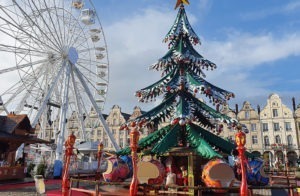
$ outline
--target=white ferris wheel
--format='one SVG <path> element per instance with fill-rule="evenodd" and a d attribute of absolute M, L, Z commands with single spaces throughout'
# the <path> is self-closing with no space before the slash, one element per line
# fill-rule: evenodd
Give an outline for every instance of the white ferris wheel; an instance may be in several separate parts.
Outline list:
<path fill-rule="evenodd" d="M 86 137 L 84 123 L 84 119 L 93 106 L 102 124 L 114 147 L 118 151 L 118 146 L 107 126 L 101 112 L 105 102 L 109 80 L 109 64 L 106 43 L 101 24 L 91 0 L 8 0 L 0 2 L 0 80 L 10 81 L 14 81 L 13 85 L 7 86 L 1 94 L 3 108 L 7 111 L 27 114 L 33 126 L 57 119 L 59 120 L 57 147 L 57 156 L 61 155 L 66 126 L 66 121 L 72 112 L 76 111 L 76 116 L 78 120 L 82 137 Z"/>

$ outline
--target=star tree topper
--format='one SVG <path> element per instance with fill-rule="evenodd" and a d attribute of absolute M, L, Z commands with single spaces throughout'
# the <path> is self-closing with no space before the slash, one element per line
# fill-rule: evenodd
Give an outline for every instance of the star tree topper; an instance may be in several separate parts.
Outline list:
<path fill-rule="evenodd" d="M 189 1 L 187 0 L 177 0 L 177 2 L 175 6 L 175 10 L 176 9 L 182 4 L 186 4 L 189 5 Z"/>

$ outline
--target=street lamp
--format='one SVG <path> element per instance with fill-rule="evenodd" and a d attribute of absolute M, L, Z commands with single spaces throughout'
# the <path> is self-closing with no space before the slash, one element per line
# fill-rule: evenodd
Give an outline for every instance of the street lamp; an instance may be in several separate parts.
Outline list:
<path fill-rule="evenodd" d="M 240 194 L 242 196 L 248 196 L 247 178 L 246 175 L 245 163 L 247 163 L 247 161 L 245 157 L 245 147 L 244 147 L 246 143 L 246 135 L 243 131 L 242 133 L 242 126 L 238 124 L 237 129 L 238 130 L 235 136 L 235 140 L 239 154 L 240 163 L 242 179 L 241 181 Z"/>
<path fill-rule="evenodd" d="M 137 171 L 137 163 L 138 159 L 137 152 L 139 137 L 139 132 L 136 127 L 135 124 L 132 124 L 132 129 L 130 133 L 130 145 L 132 158 L 133 168 L 133 175 L 132 180 L 130 186 L 130 196 L 134 196 L 137 195 L 138 186 Z"/>

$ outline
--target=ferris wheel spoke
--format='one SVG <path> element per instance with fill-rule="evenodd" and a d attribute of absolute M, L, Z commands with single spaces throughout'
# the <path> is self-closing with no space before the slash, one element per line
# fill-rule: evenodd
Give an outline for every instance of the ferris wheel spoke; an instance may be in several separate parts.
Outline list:
<path fill-rule="evenodd" d="M 95 60 L 88 59 L 81 57 L 80 57 L 77 62 L 84 63 L 86 63 L 97 66 L 97 65 L 101 65 L 100 64 L 106 67 L 107 69 L 108 67 L 108 63 Z"/>
<path fill-rule="evenodd" d="M 30 23 L 28 24 L 32 23 L 39 29 L 40 33 L 42 33 L 45 38 L 47 38 L 54 46 L 58 47 L 48 36 L 40 27 L 36 22 L 32 20 L 30 16 L 22 9 L 24 8 L 21 8 L 19 4 L 16 3 L 15 5 L 17 6 L 24 16 L 24 18 Z M 23 30 L 23 28 L 19 28 L 19 27 L 11 23 L 14 27 L 18 29 L 28 36 L 34 38 L 32 39 L 38 42 L 36 43 L 40 43 L 44 44 L 55 51 L 59 52 L 58 51 L 55 47 L 49 45 L 44 42 L 41 42 L 41 40 L 37 38 L 40 37 L 34 30 L 34 28 L 32 28 L 30 29 L 34 31 L 34 32 L 37 37 L 33 36 L 26 31 Z M 12 0 L 14 1 L 16 0 Z M 28 21 L 29 20 L 31 21 Z"/>
<path fill-rule="evenodd" d="M 57 84 L 57 82 L 63 71 L 64 66 L 65 68 L 65 62 L 64 65 L 60 67 L 60 70 L 58 72 L 56 77 L 52 81 L 50 85 L 50 87 L 47 93 L 47 94 L 43 100 L 42 104 L 40 109 L 35 117 L 34 122 L 33 120 L 32 124 L 34 128 L 38 121 L 38 120 L 40 117 L 42 113 L 42 112 L 45 108 L 46 104 L 48 101 L 52 93 L 54 88 Z"/>
<path fill-rule="evenodd" d="M 27 4 L 30 9 L 31 9 L 32 13 L 39 13 L 37 14 L 33 14 L 35 21 L 33 21 L 32 16 L 31 18 L 28 14 L 26 18 L 31 20 L 27 22 L 30 24 L 31 23 L 35 24 L 35 25 L 39 30 L 39 32 L 46 36 L 44 37 L 47 39 L 42 39 L 45 41 L 43 42 L 49 41 L 55 46 L 58 48 L 61 46 L 58 41 L 57 38 L 54 37 L 52 32 L 49 27 L 49 23 L 45 22 L 45 20 L 42 13 L 41 14 L 40 10 L 46 11 L 45 10 L 49 11 L 46 9 L 42 9 L 41 5 L 40 8 L 36 6 L 36 4 L 32 1 L 30 1 L 34 4 L 32 5 L 36 8 L 33 8 L 29 0 L 28 0 L 28 4 Z M 44 25 L 42 26 L 46 29 L 48 29 L 51 35 L 54 39 L 49 39 L 51 38 L 50 37 L 46 35 L 48 34 L 41 28 L 40 24 L 41 25 L 38 21 L 41 21 L 41 19 Z M 56 42 L 54 44 L 53 40 Z M 32 29 L 34 29 L 33 27 Z"/>
<path fill-rule="evenodd" d="M 35 49 L 39 50 L 38 49 L 42 50 L 42 48 L 34 48 L 32 47 L 34 46 L 30 45 L 19 38 L 18 37 L 14 37 L 11 33 L 8 32 L 3 30 L 3 28 L 0 28 L 0 32 L 1 32 L 9 36 L 9 37 L 14 39 L 18 41 L 26 46 L 28 46 L 31 50 L 31 48 Z M 38 46 L 40 46 L 39 44 Z"/>
<path fill-rule="evenodd" d="M 17 113 L 19 110 L 20 112 L 20 108 L 24 108 L 20 105 L 23 103 L 24 103 L 29 95 L 33 95 L 31 93 L 34 86 L 33 84 L 37 82 L 35 80 L 31 82 L 30 86 L 32 87 L 30 88 L 27 87 L 27 85 L 24 89 L 24 84 L 22 80 L 19 81 L 5 92 L 2 94 L 11 94 L 11 96 L 6 100 L 5 105 L 11 104 L 10 103 L 13 99 L 19 95 L 24 91 L 24 92 L 27 91 L 25 97 L 24 95 L 22 99 L 16 108 Z M 27 78 L 23 78 L 23 80 L 27 80 Z M 10 92 L 11 91 L 13 92 Z"/>
<path fill-rule="evenodd" d="M 74 23 L 70 21 L 74 21 L 72 20 L 72 16 L 73 15 L 69 14 L 68 21 L 69 21 L 68 25 L 64 25 L 63 27 L 64 27 L 63 33 L 64 31 L 64 36 L 67 32 L 67 34 L 71 32 L 75 29 L 76 25 L 72 24 Z M 71 36 L 66 36 L 65 43 L 67 45 L 69 45 L 70 41 L 70 39 L 71 41 L 73 37 L 73 33 L 71 33 Z M 80 14 L 77 14 L 75 21 L 78 21 L 80 16 Z M 73 9 L 72 5 L 71 8 L 70 12 L 72 13 Z"/>
<path fill-rule="evenodd" d="M 0 74 L 1 74 L 17 70 L 23 68 L 30 67 L 34 65 L 37 65 L 38 64 L 47 62 L 47 60 L 42 60 L 38 61 L 30 63 L 19 65 L 17 65 L 17 66 L 4 69 L 0 70 Z"/>
<path fill-rule="evenodd" d="M 46 44 L 42 42 L 40 42 L 42 41 L 37 38 L 33 36 L 26 31 L 22 28 L 20 28 L 16 25 L 7 20 L 1 16 L 0 15 L 0 19 L 6 22 L 13 27 L 19 30 L 29 37 L 34 38 L 31 40 L 35 41 L 34 40 L 38 42 L 36 43 L 42 44 Z M 9 33 L 2 30 L 0 30 L 4 33 L 17 40 L 19 40 L 18 38 L 14 37 L 15 36 L 9 34 Z M 48 45 L 46 45 L 50 48 L 57 51 L 56 49 Z"/>
<path fill-rule="evenodd" d="M 84 45 L 85 45 L 86 39 L 85 37 L 79 36 L 76 38 L 76 43 L 72 44 L 75 45 L 73 46 L 81 50 L 84 50 L 80 48 L 84 47 L 82 48 L 87 49 Z"/>
<path fill-rule="evenodd" d="M 48 15 L 50 19 L 52 25 L 54 29 L 56 36 L 59 41 L 61 46 L 63 46 L 63 44 L 64 44 L 62 39 L 65 39 L 61 37 L 63 36 L 62 35 L 60 26 L 61 26 L 59 22 L 58 29 L 59 27 L 58 31 L 51 15 L 50 10 L 49 12 L 50 8 L 47 5 L 46 1 L 44 0 L 44 4 L 47 9 Z M 57 16 L 58 16 L 57 13 L 57 9 L 55 9 L 56 15 Z M 54 7 L 56 7 L 55 0 L 54 2 Z M 60 21 L 58 20 L 57 20 L 58 22 Z"/>
<path fill-rule="evenodd" d="M 73 32 L 70 34 L 72 35 L 68 37 L 66 41 L 67 46 L 68 45 L 70 45 L 74 44 L 74 41 L 71 41 L 77 39 L 73 37 L 76 35 L 75 32 L 77 33 L 79 30 L 80 32 L 83 31 L 82 27 L 79 26 L 78 28 L 78 25 L 74 25 L 76 24 L 72 21 L 74 20 L 71 20 L 71 16 L 70 14 L 69 25 L 68 23 L 68 28 L 67 28 L 70 32 L 67 33 Z M 78 21 L 80 20 L 80 14 L 78 14 L 75 20 Z M 64 31 L 65 33 L 65 30 Z"/>
<path fill-rule="evenodd" d="M 66 25 L 64 24 L 62 26 L 59 22 L 58 28 L 59 27 L 60 36 L 61 36 L 63 40 L 63 44 L 66 45 L 68 45 L 68 38 L 73 36 L 71 33 L 71 36 L 66 36 L 66 33 L 68 34 L 71 32 L 66 32 L 66 27 L 67 26 L 70 26 L 72 19 L 72 14 L 69 14 L 68 21 L 70 22 Z M 56 15 L 59 16 L 58 11 L 59 10 L 55 9 Z M 56 2 L 54 2 L 54 3 L 56 7 Z M 63 3 L 63 7 L 64 9 L 64 5 Z M 68 27 L 67 30 L 69 29 Z M 64 11 L 63 13 L 65 13 Z M 63 2 L 64 4 L 64 1 Z"/>
<path fill-rule="evenodd" d="M 1 44 L 0 42 L 0 52 L 6 52 L 15 53 L 24 54 L 28 52 L 29 51 L 31 55 L 38 57 L 45 56 L 46 53 L 44 53 L 35 49 L 32 49 L 17 47 L 4 44 Z"/>
<path fill-rule="evenodd" d="M 30 2 L 29 0 L 29 5 L 32 11 L 36 10 L 39 14 L 39 18 L 42 20 L 45 25 L 44 25 L 49 31 L 50 32 L 53 39 L 50 39 L 48 36 L 49 40 L 54 40 L 55 42 L 56 43 L 51 42 L 54 44 L 59 48 L 62 48 L 62 43 L 58 41 L 60 41 L 61 40 L 57 37 L 59 36 L 54 36 L 53 32 L 52 31 L 49 27 L 49 23 L 47 23 L 45 19 L 43 14 L 41 13 L 39 8 L 37 6 L 35 2 L 38 2 L 36 1 L 31 0 L 32 3 L 35 8 L 36 9 L 33 9 L 30 3 Z M 46 7 L 46 10 L 49 15 L 49 8 Z M 38 27 L 41 32 L 43 32 L 43 34 L 45 34 L 42 29 L 41 29 Z"/>
<path fill-rule="evenodd" d="M 96 77 L 98 77 L 98 74 L 87 68 L 86 65 L 83 65 L 79 63 L 77 63 L 78 66 L 82 68 L 82 72 L 84 70 L 85 71 L 89 74 L 91 74 Z"/>
<path fill-rule="evenodd" d="M 84 126 L 83 117 L 82 107 L 79 105 L 80 101 L 80 99 L 81 97 L 75 95 L 80 95 L 79 91 L 77 87 L 74 75 L 74 73 L 72 70 L 71 75 L 73 91 L 75 99 L 75 102 L 76 108 L 78 112 L 77 114 L 76 112 L 77 116 L 78 114 L 77 119 L 79 119 L 79 124 L 81 128 L 82 134 L 82 138 L 85 142 L 86 140 L 86 131 Z"/>

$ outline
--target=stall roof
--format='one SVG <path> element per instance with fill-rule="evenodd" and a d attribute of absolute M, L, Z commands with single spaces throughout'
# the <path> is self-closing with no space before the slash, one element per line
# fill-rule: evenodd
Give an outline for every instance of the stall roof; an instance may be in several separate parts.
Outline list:
<path fill-rule="evenodd" d="M 26 114 L 19 114 L 17 115 L 13 113 L 11 113 L 6 116 L 0 116 L 0 132 L 12 133 L 17 129 L 23 129 L 25 133 L 33 133 L 33 130 L 30 124 L 30 121 Z"/>
<path fill-rule="evenodd" d="M 44 140 L 34 137 L 30 136 L 16 135 L 11 134 L 0 131 L 0 141 L 15 142 L 26 143 L 30 144 L 37 143 L 52 143 L 52 142 Z"/>

